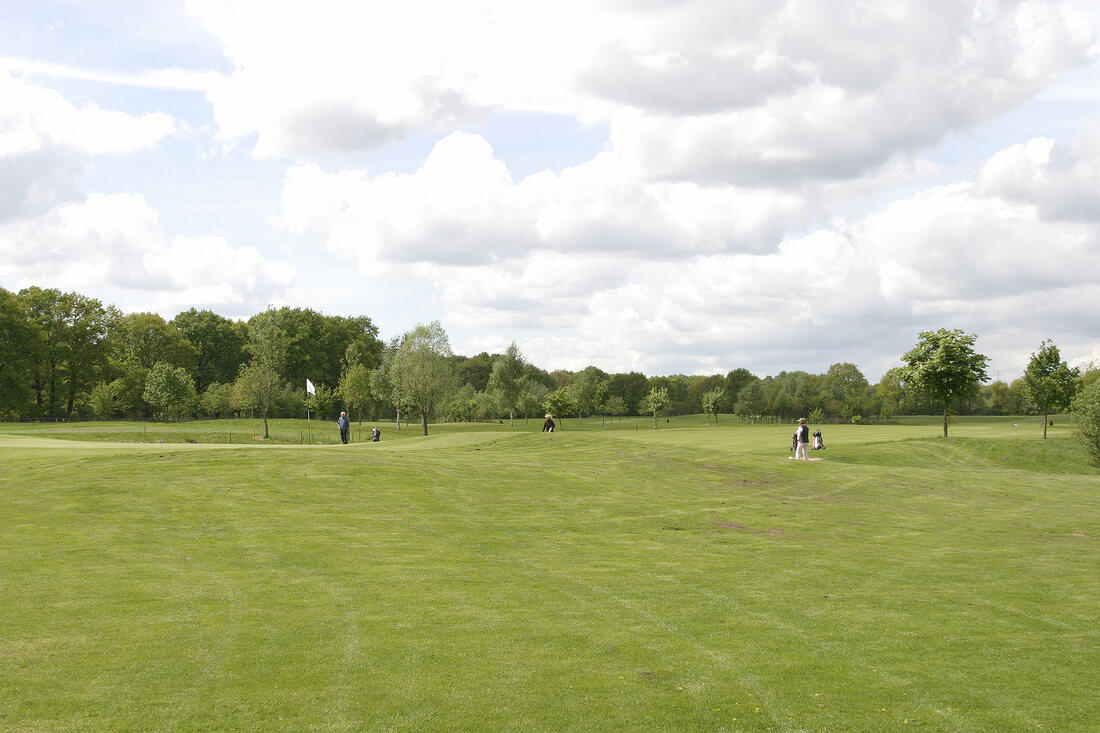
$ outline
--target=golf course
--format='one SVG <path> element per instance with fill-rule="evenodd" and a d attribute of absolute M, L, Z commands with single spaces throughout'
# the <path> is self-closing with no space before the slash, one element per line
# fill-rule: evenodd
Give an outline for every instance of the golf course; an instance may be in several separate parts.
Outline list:
<path fill-rule="evenodd" d="M 370 424 L 353 423 L 351 445 L 340 445 L 335 424 L 275 419 L 265 441 L 259 421 L 0 423 L 0 731 L 1095 731 L 1100 729 L 1100 471 L 1071 438 L 1072 424 L 1059 417 L 1043 441 L 1039 417 L 958 417 L 944 439 L 939 418 L 905 418 L 891 425 L 821 425 L 826 447 L 806 461 L 788 460 L 792 425 L 752 425 L 723 414 L 717 427 L 700 415 L 661 420 L 562 419 L 555 433 L 540 433 L 541 421 L 420 426 L 380 423 L 382 442 L 368 442 Z"/>

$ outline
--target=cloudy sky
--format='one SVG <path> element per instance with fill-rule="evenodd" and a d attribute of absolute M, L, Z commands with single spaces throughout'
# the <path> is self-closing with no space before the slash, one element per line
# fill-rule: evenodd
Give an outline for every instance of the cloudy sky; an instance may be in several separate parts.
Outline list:
<path fill-rule="evenodd" d="M 192 306 L 244 318 L 275 304 L 307 307 L 331 315 L 369 315 L 387 338 L 440 318 L 457 353 L 500 352 L 514 339 L 531 362 L 546 368 L 700 374 L 745 367 L 762 376 L 797 369 L 820 373 L 836 362 L 855 362 L 873 382 L 915 343 L 919 331 L 947 327 L 976 333 L 993 378 L 1014 379 L 1044 338 L 1052 338 L 1070 362 L 1100 358 L 1100 2 L 1081 0 L 413 0 L 381 3 L 352 0 L 0 0 L 0 286 L 13 290 L 32 285 L 78 291 L 129 311 L 156 311 L 168 318 Z"/>

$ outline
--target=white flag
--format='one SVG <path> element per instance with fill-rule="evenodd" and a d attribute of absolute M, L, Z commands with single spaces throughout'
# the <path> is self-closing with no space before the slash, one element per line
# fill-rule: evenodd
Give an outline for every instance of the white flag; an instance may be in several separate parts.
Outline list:
<path fill-rule="evenodd" d="M 306 388 L 307 394 L 315 395 L 315 388 L 311 381 L 307 377 L 306 382 Z"/>

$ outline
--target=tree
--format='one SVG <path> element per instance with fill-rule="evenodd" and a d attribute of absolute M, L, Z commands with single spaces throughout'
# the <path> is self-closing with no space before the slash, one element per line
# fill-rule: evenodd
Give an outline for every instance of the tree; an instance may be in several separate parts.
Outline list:
<path fill-rule="evenodd" d="M 395 403 L 399 395 L 420 415 L 424 435 L 428 435 L 428 422 L 435 410 L 454 389 L 454 380 L 452 367 L 448 359 L 452 354 L 448 338 L 440 322 L 434 321 L 427 325 L 418 325 L 404 337 L 394 356 L 391 368 L 390 380 L 394 387 Z"/>
<path fill-rule="evenodd" d="M 193 372 L 197 390 L 204 391 L 210 385 L 216 383 L 232 383 L 237 377 L 242 365 L 249 361 L 246 346 L 248 342 L 248 325 L 242 322 L 236 322 L 207 310 L 200 311 L 193 308 L 177 314 L 171 323 L 191 347 Z"/>
<path fill-rule="evenodd" d="M 487 391 L 492 393 L 498 404 L 509 413 L 510 425 L 514 425 L 515 413 L 521 399 L 526 362 L 514 340 L 503 354 L 493 359 L 491 372 L 487 382 Z"/>
<path fill-rule="evenodd" d="M 666 414 L 671 404 L 669 393 L 667 387 L 653 387 L 643 401 L 642 409 L 647 413 L 651 413 L 654 421 L 654 429 L 658 429 L 658 422 L 660 417 Z"/>
<path fill-rule="evenodd" d="M 264 439 L 269 438 L 268 414 L 284 382 L 281 372 L 286 356 L 286 336 L 282 323 L 282 313 L 270 308 L 263 313 L 252 317 L 249 327 L 249 349 L 253 355 L 249 365 L 242 370 L 238 379 L 241 390 L 247 397 L 247 403 L 259 410 L 264 422 Z"/>
<path fill-rule="evenodd" d="M 596 367 L 590 366 L 575 375 L 569 385 L 577 416 L 579 421 L 583 413 L 591 414 L 594 409 L 597 390 L 600 384 L 607 380 L 607 375 Z"/>
<path fill-rule="evenodd" d="M 37 334 L 31 326 L 28 312 L 21 297 L 0 286 L 0 414 L 21 414 L 30 395 L 30 376 L 34 363 L 34 355 L 37 351 Z"/>
<path fill-rule="evenodd" d="M 884 405 L 884 411 L 888 406 L 890 414 L 900 413 L 902 409 L 902 403 L 905 398 L 906 386 L 906 375 L 904 367 L 895 367 L 888 370 L 884 374 L 876 386 L 876 390 Z"/>
<path fill-rule="evenodd" d="M 631 372 L 627 374 L 613 374 L 608 377 L 608 396 L 619 396 L 627 406 L 628 410 L 632 410 L 641 403 L 645 396 L 648 384 L 648 380 L 644 374 L 637 372 Z M 629 414 L 638 414 L 634 411 Z"/>
<path fill-rule="evenodd" d="M 223 383 L 212 383 L 207 386 L 200 398 L 200 408 L 204 414 L 213 417 L 226 416 L 231 412 L 232 400 L 232 385 Z"/>
<path fill-rule="evenodd" d="M 1074 437 L 1090 456 L 1094 462 L 1100 464 L 1100 381 L 1093 381 L 1085 387 L 1076 395 L 1071 404 L 1071 413 L 1075 426 Z"/>
<path fill-rule="evenodd" d="M 470 384 L 477 391 L 489 391 L 489 382 L 497 357 L 491 356 L 485 351 L 473 357 L 457 356 L 451 357 L 456 383 L 460 385 Z"/>
<path fill-rule="evenodd" d="M 32 372 L 34 393 L 39 412 L 48 416 L 71 415 L 78 395 L 88 385 L 93 383 L 107 365 L 109 350 L 108 335 L 113 324 L 120 314 L 113 306 L 106 308 L 97 300 L 75 293 L 63 293 L 58 290 L 33 287 L 19 291 L 35 333 Z"/>
<path fill-rule="evenodd" d="M 517 407 L 523 415 L 526 422 L 530 415 L 538 411 L 545 397 L 550 391 L 547 385 L 527 374 L 521 381 L 521 389 L 519 401 Z"/>
<path fill-rule="evenodd" d="M 1023 377 L 1022 388 L 1025 396 L 1044 416 L 1042 437 L 1046 440 L 1049 412 L 1065 410 L 1072 401 L 1077 389 L 1077 380 L 1080 375 L 1080 369 L 1069 367 L 1066 362 L 1061 360 L 1059 350 L 1048 338 L 1042 342 L 1037 353 L 1033 352 Z"/>
<path fill-rule="evenodd" d="M 856 365 L 849 363 L 837 363 L 830 366 L 824 378 L 822 386 L 829 396 L 839 404 L 839 413 L 846 419 L 863 412 L 864 400 L 869 386 L 868 382 Z"/>
<path fill-rule="evenodd" d="M 165 362 L 158 362 L 149 372 L 143 397 L 147 402 L 160 409 L 164 416 L 174 415 L 176 420 L 180 419 L 182 413 L 189 409 L 196 399 L 196 390 L 190 374 L 183 368 L 174 366 Z"/>
<path fill-rule="evenodd" d="M 759 382 L 760 378 L 753 374 L 748 369 L 742 368 L 737 368 L 729 372 L 725 378 L 724 392 L 727 397 L 727 407 L 730 412 L 736 412 L 735 406 L 742 389 L 746 386 L 752 383 Z"/>
<path fill-rule="evenodd" d="M 715 426 L 718 426 L 718 409 L 723 393 L 723 389 L 719 387 L 703 393 L 701 400 L 703 412 L 708 416 L 708 423 L 710 418 L 709 416 L 713 416 Z"/>
<path fill-rule="evenodd" d="M 131 313 L 119 317 L 111 331 L 111 341 L 115 358 L 124 363 L 139 365 L 150 370 L 156 363 L 163 362 L 178 366 L 188 366 L 195 360 L 195 351 L 175 326 L 165 321 L 160 315 L 153 313 Z"/>
<path fill-rule="evenodd" d="M 118 408 L 118 398 L 121 382 L 117 380 L 109 383 L 103 380 L 91 389 L 88 396 L 88 405 L 95 416 L 99 418 L 111 417 Z"/>
<path fill-rule="evenodd" d="M 334 411 L 337 399 L 337 395 L 335 391 L 323 384 L 316 384 L 314 394 L 308 396 L 305 400 L 306 408 L 320 418 L 330 417 Z"/>
<path fill-rule="evenodd" d="M 621 423 L 621 417 L 628 413 L 628 407 L 622 397 L 615 395 L 609 396 L 604 404 L 604 409 L 608 415 L 620 417 L 620 425 Z"/>
<path fill-rule="evenodd" d="M 901 358 L 907 363 L 906 374 L 909 381 L 925 391 L 935 400 L 943 403 L 943 436 L 947 438 L 949 415 L 953 405 L 960 400 L 976 396 L 981 383 L 988 379 L 986 368 L 989 358 L 974 351 L 975 334 L 965 334 L 959 329 L 950 330 L 942 328 L 937 331 L 920 332 L 918 344 Z"/>
<path fill-rule="evenodd" d="M 361 363 L 355 363 L 348 368 L 341 379 L 338 391 L 349 411 L 353 411 L 357 415 L 358 422 L 362 423 L 363 415 L 369 406 L 372 397 L 371 378 L 371 370 Z"/>
<path fill-rule="evenodd" d="M 547 414 L 563 416 L 572 412 L 575 407 L 574 397 L 568 387 L 561 387 L 556 390 L 547 394 L 543 400 L 543 408 Z"/>
<path fill-rule="evenodd" d="M 739 393 L 733 411 L 744 420 L 749 420 L 753 422 L 764 413 L 767 403 L 760 380 L 747 383 Z"/>

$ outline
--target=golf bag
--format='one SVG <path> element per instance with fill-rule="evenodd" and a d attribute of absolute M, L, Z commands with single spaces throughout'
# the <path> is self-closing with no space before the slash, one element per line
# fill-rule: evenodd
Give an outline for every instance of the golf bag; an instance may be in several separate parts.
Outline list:
<path fill-rule="evenodd" d="M 820 430 L 813 432 L 812 450 L 820 450 L 825 448 Z"/>

